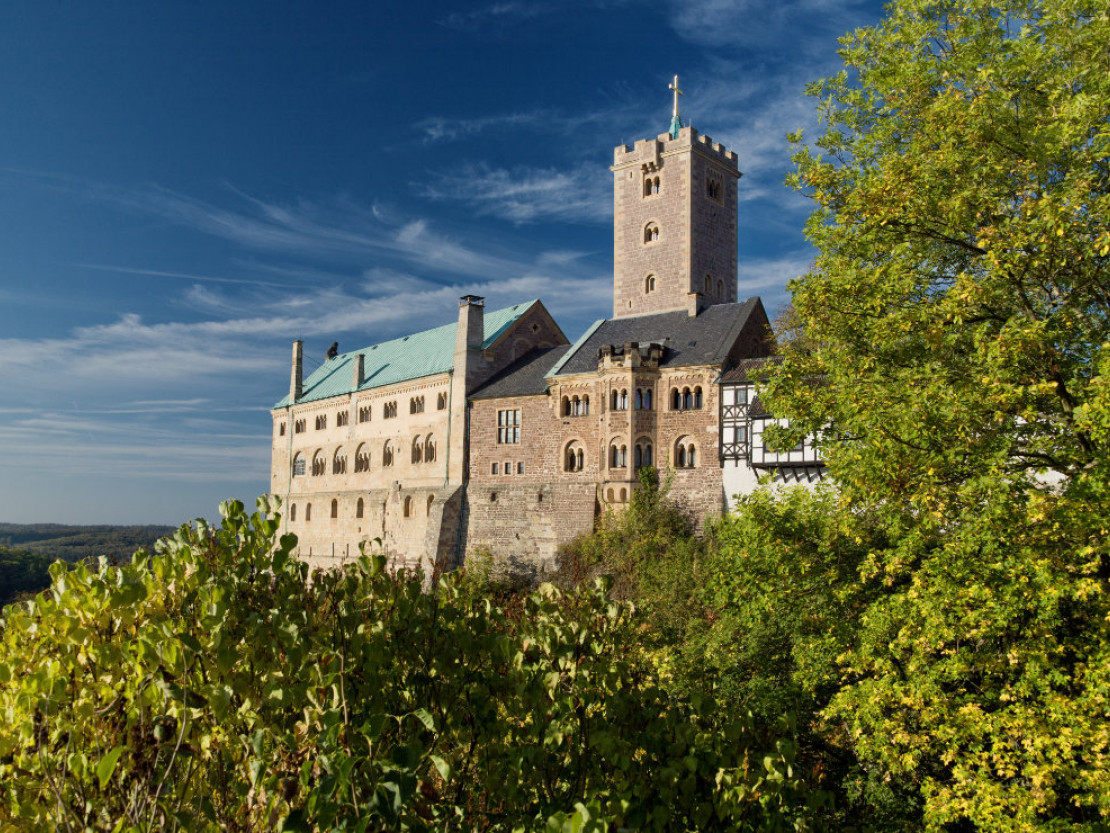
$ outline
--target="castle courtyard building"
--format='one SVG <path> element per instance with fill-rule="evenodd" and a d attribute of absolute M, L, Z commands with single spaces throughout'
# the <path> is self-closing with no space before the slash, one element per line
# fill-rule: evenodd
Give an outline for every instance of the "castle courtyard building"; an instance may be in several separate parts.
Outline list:
<path fill-rule="evenodd" d="M 572 344 L 538 299 L 489 312 L 479 296 L 463 296 L 455 323 L 332 356 L 307 376 L 303 371 L 303 345 L 294 341 L 289 393 L 273 407 L 271 491 L 283 499 L 285 528 L 299 537 L 299 556 L 322 568 L 359 555 L 359 544 L 375 541 L 396 566 L 451 569 L 482 550 L 538 573 L 551 568 L 557 547 L 592 529 L 599 514 L 626 506 L 643 466 L 654 466 L 671 479 L 671 495 L 699 519 L 724 513 L 736 493 L 753 489 L 759 474 L 769 471 L 782 482 L 819 479 L 821 467 L 812 450 L 770 455 L 750 444 L 769 417 L 757 409 L 750 375 L 771 351 L 771 331 L 760 299 L 737 302 L 737 186 L 740 176 L 736 154 L 680 122 L 676 108 L 670 131 L 614 150 L 613 318 L 597 321 Z"/>

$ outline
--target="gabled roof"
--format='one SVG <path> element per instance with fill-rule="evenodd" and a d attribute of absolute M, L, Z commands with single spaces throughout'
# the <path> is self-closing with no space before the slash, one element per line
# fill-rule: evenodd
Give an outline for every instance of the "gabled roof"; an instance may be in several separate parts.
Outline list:
<path fill-rule="evenodd" d="M 747 321 L 761 302 L 754 296 L 741 303 L 712 305 L 693 318 L 685 310 L 618 318 L 601 321 L 573 346 L 572 351 L 551 373 L 552 377 L 597 371 L 598 350 L 607 345 L 622 345 L 632 342 L 642 343 L 657 342 L 665 346 L 661 367 L 722 365 Z"/>
<path fill-rule="evenodd" d="M 469 398 L 473 400 L 545 394 L 548 387 L 546 379 L 552 368 L 572 347 L 566 344 L 553 347 L 534 348 L 493 377 L 484 385 L 476 390 Z"/>
<path fill-rule="evenodd" d="M 723 373 L 718 381 L 722 383 L 749 383 L 762 381 L 770 367 L 783 363 L 783 356 L 769 356 L 765 357 L 742 359 Z"/>
<path fill-rule="evenodd" d="M 453 366 L 458 321 L 452 323 L 342 354 L 326 361 L 304 380 L 302 396 L 297 399 L 297 404 L 325 399 L 354 392 L 355 356 L 364 355 L 364 381 L 358 390 L 367 390 L 450 371 Z M 507 330 L 539 301 L 534 300 L 484 314 L 484 350 L 494 344 Z M 287 407 L 290 403 L 288 395 L 275 404 L 274 408 Z"/>

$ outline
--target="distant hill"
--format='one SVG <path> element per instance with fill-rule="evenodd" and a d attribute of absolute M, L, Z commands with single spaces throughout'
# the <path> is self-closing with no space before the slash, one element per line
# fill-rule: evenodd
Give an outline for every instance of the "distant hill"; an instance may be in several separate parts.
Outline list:
<path fill-rule="evenodd" d="M 175 527 L 154 525 L 140 526 L 121 526 L 99 525 L 82 526 L 54 524 L 22 524 L 0 523 L 0 546 L 29 550 L 53 559 L 61 559 L 72 562 L 103 555 L 120 560 L 128 559 L 138 548 L 151 548 L 157 539 L 173 533 Z"/>
<path fill-rule="evenodd" d="M 57 559 L 74 562 L 103 555 L 118 562 L 128 560 L 135 551 L 141 548 L 151 549 L 156 540 L 172 533 L 174 526 L 111 526 L 105 525 L 83 526 L 52 524 L 20 524 L 0 523 L 0 607 L 46 588 L 50 581 L 47 569 Z"/>

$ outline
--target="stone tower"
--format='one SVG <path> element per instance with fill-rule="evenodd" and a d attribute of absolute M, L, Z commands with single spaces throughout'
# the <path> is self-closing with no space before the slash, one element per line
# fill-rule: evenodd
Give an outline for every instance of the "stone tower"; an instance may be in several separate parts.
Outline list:
<path fill-rule="evenodd" d="M 737 289 L 737 182 L 740 176 L 736 154 L 690 127 L 682 127 L 676 111 L 670 132 L 615 149 L 613 170 L 614 182 L 614 317 L 687 309 L 693 315 L 711 304 L 736 302 Z"/>

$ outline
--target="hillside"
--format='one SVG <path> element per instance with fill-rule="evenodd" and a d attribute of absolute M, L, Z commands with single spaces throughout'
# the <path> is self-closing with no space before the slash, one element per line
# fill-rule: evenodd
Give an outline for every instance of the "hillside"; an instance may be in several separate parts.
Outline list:
<path fill-rule="evenodd" d="M 30 550 L 53 559 L 59 558 L 71 562 L 102 555 L 121 560 L 128 558 L 139 548 L 150 548 L 157 539 L 172 533 L 174 527 L 154 525 L 137 526 L 37 524 L 22 524 L 0 523 L 0 546 Z"/>

